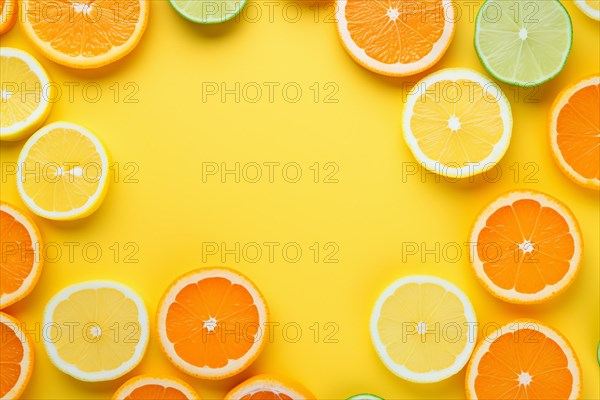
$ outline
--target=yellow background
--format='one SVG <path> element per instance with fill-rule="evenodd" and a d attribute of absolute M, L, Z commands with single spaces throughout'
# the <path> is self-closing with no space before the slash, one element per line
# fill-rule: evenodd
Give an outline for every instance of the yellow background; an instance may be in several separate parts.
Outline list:
<path fill-rule="evenodd" d="M 113 382 L 94 384 L 79 382 L 52 367 L 37 336 L 35 371 L 23 398 L 56 399 L 108 398 L 124 380 L 139 373 L 172 374 L 187 380 L 205 398 L 220 398 L 236 384 L 257 373 L 276 372 L 303 382 L 319 399 L 342 399 L 358 392 L 373 392 L 385 398 L 463 398 L 464 371 L 442 383 L 427 385 L 410 384 L 392 375 L 375 355 L 368 333 L 369 314 L 379 293 L 392 281 L 404 275 L 430 273 L 457 283 L 470 296 L 481 324 L 504 323 L 516 317 L 533 317 L 557 327 L 572 342 L 583 367 L 584 399 L 600 398 L 596 347 L 599 337 L 599 193 L 578 187 L 559 171 L 550 156 L 546 125 L 549 106 L 563 86 L 600 70 L 600 24 L 584 16 L 571 1 L 564 2 L 575 26 L 573 48 L 563 73 L 536 92 L 500 85 L 511 100 L 514 118 L 513 142 L 500 164 L 502 178 L 497 182 L 435 182 L 434 176 L 402 178 L 402 169 L 414 161 L 401 137 L 400 120 L 406 88 L 425 75 L 393 80 L 366 71 L 350 59 L 338 41 L 335 24 L 325 19 L 332 10 L 330 3 L 321 3 L 317 24 L 310 3 L 291 3 L 284 18 L 284 7 L 292 0 L 275 2 L 272 22 L 265 3 L 250 0 L 247 16 L 218 26 L 198 26 L 177 16 L 166 1 L 152 1 L 149 26 L 138 48 L 123 60 L 97 71 L 78 71 L 59 66 L 35 52 L 18 26 L 2 37 L 2 45 L 30 50 L 66 92 L 65 82 L 96 83 L 104 90 L 98 103 L 89 103 L 77 89 L 72 104 L 65 94 L 54 107 L 48 121 L 67 120 L 85 125 L 104 140 L 122 175 L 112 187 L 102 207 L 90 217 L 79 222 L 61 223 L 36 218 L 46 242 L 58 243 L 66 253 L 64 242 L 97 243 L 104 252 L 99 263 L 86 262 L 78 250 L 72 263 L 65 254 L 58 262 L 46 264 L 37 287 L 26 299 L 5 310 L 32 328 L 41 321 L 44 304 L 62 287 L 82 280 L 105 278 L 127 283 L 144 297 L 152 319 L 160 296 L 170 281 L 182 273 L 206 265 L 222 265 L 217 256 L 202 260 L 202 243 L 298 242 L 304 251 L 301 261 L 289 264 L 278 252 L 275 262 L 250 263 L 229 258 L 226 264 L 242 271 L 254 280 L 267 298 L 274 323 L 298 323 L 304 332 L 297 344 L 283 338 L 280 328 L 260 358 L 244 373 L 220 382 L 201 381 L 178 372 L 162 355 L 154 334 L 143 362 L 130 374 Z M 504 191 L 525 188 L 545 191 L 568 203 L 579 220 L 586 244 L 580 276 L 565 294 L 538 306 L 514 306 L 495 299 L 478 284 L 469 266 L 465 251 L 457 262 L 412 256 L 402 261 L 402 243 L 425 243 L 428 248 L 466 242 L 471 224 L 480 209 Z M 301 100 L 294 104 L 285 102 L 278 91 L 274 102 L 221 102 L 217 95 L 202 103 L 202 82 L 228 83 L 296 82 L 304 89 Z M 274 182 L 235 183 L 230 175 L 224 184 L 215 176 L 202 183 L 202 163 L 297 162 L 302 166 L 303 180 L 294 184 L 283 181 L 280 168 Z M 462 1 L 462 12 L 454 40 L 446 55 L 431 71 L 446 67 L 469 67 L 484 73 L 473 48 L 473 18 Z M 338 84 L 337 104 L 315 103 L 309 87 L 315 82 Z M 315 263 L 309 245 L 333 242 L 339 245 L 338 263 Z M 310 166 L 316 162 L 338 164 L 337 183 L 314 183 Z M 116 242 L 122 247 L 130 241 L 139 244 L 138 263 L 123 263 L 123 248 L 116 264 L 109 246 Z M 139 87 L 138 104 L 115 102 L 110 87 L 116 82 L 124 96 L 126 83 L 133 82 Z M 2 200 L 20 205 L 13 176 L 3 176 Z M 2 163 L 15 162 L 23 143 L 1 143 Z M 123 183 L 125 162 L 139 165 L 138 183 Z M 324 343 L 324 325 L 327 321 L 338 325 L 337 343 Z M 525 182 L 525 163 L 537 164 L 536 182 Z M 322 325 L 318 344 L 310 327 L 316 322 Z M 299 22 L 291 23 L 296 12 L 302 12 Z M 263 16 L 255 19 L 255 9 L 260 8 Z M 523 102 L 528 94 L 536 103 Z"/>

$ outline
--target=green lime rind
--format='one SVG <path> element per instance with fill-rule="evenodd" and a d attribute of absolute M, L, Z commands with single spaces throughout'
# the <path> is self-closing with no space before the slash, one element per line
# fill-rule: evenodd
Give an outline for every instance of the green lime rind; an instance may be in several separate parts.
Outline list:
<path fill-rule="evenodd" d="M 599 366 L 600 364 L 600 340 L 597 347 L 597 359 Z"/>
<path fill-rule="evenodd" d="M 370 394 L 359 394 L 348 398 L 347 400 L 384 400 L 384 399 L 378 396 Z"/>
<path fill-rule="evenodd" d="M 237 16 L 241 11 L 245 5 L 247 0 L 169 0 L 172 7 L 184 18 L 192 22 L 200 24 L 216 24 L 225 22 Z"/>
<path fill-rule="evenodd" d="M 556 77 L 563 69 L 566 63 L 572 47 L 573 37 L 573 27 L 569 13 L 559 0 L 516 0 L 508 2 L 493 0 L 486 0 L 478 12 L 475 23 L 474 47 L 481 63 L 488 73 L 501 82 L 516 86 L 527 87 L 538 86 Z M 519 43 L 520 28 L 531 28 L 531 34 L 539 34 L 534 41 L 530 40 L 524 52 L 518 50 L 504 53 L 495 64 L 490 59 L 497 55 L 493 52 L 486 53 L 481 42 L 483 34 L 489 26 L 496 28 L 487 31 L 492 37 L 490 43 L 501 43 L 500 50 L 505 51 L 502 47 L 509 48 L 506 40 L 502 41 L 500 36 L 515 35 L 507 39 Z M 491 25 L 500 22 L 488 16 L 489 22 L 483 15 L 491 3 L 495 3 L 494 11 L 502 23 L 507 24 L 512 19 L 511 29 L 501 29 L 504 27 Z M 560 52 L 559 60 L 550 60 L 552 51 L 560 40 L 556 40 L 557 34 L 559 39 L 564 39 L 563 48 L 556 53 Z M 530 68 L 536 68 L 540 73 L 535 78 L 521 79 L 516 75 L 523 75 L 529 72 Z M 515 65 L 513 76 L 508 76 L 498 71 L 503 63 L 503 66 Z M 537 65 L 528 65 L 522 61 L 528 53 L 535 60 Z M 562 19 L 563 26 L 559 29 L 556 28 L 556 18 Z M 547 73 L 542 73 L 541 68 L 546 68 L 552 64 L 552 70 Z M 526 51 L 531 49 L 533 41 L 538 51 Z M 546 19 L 542 18 L 544 13 L 549 14 Z"/>

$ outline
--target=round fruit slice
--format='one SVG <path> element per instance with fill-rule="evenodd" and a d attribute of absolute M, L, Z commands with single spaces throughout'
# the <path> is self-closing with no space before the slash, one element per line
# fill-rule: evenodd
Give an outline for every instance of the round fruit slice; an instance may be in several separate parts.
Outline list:
<path fill-rule="evenodd" d="M 416 159 L 426 168 L 441 175 L 453 178 L 464 178 L 476 175 L 496 165 L 505 153 L 509 145 L 512 131 L 512 117 L 510 105 L 504 94 L 498 86 L 479 73 L 466 69 L 444 69 L 428 76 L 421 80 L 408 95 L 402 118 L 403 133 L 406 142 Z"/>
<path fill-rule="evenodd" d="M 24 334 L 21 328 L 21 323 L 12 317 L 4 313 L 0 312 L 0 331 L 2 343 L 2 351 L 0 351 L 0 398 L 9 400 L 19 398 L 25 389 L 29 381 L 33 369 L 34 357 L 34 352 L 32 343 L 30 338 Z"/>
<path fill-rule="evenodd" d="M 364 67 L 377 73 L 392 76 L 402 76 L 413 75 L 429 68 L 439 61 L 449 47 L 455 31 L 455 11 L 451 0 L 433 0 L 429 1 L 411 0 L 389 2 L 366 0 L 336 0 L 336 14 L 338 31 L 342 44 L 353 59 Z"/>
<path fill-rule="evenodd" d="M 558 200 L 542 193 L 530 191 L 514 191 L 500 197 L 484 209 L 475 221 L 470 237 L 472 265 L 477 277 L 490 293 L 503 300 L 513 303 L 538 303 L 553 297 L 567 288 L 574 280 L 581 261 L 583 245 L 579 226 L 572 212 Z"/>
<path fill-rule="evenodd" d="M 49 358 L 54 365 L 63 372 L 83 381 L 104 381 L 113 380 L 127 373 L 139 364 L 145 352 L 149 338 L 148 315 L 142 299 L 131 289 L 121 284 L 110 281 L 88 281 L 72 285 L 58 292 L 50 301 L 44 310 L 44 326 L 49 328 L 44 331 L 44 345 Z"/>
<path fill-rule="evenodd" d="M 574 181 L 582 186 L 598 190 L 600 186 L 600 76 L 594 76 L 578 82 L 565 88 L 554 102 L 550 116 L 550 139 L 553 155 L 561 170 Z"/>
<path fill-rule="evenodd" d="M 579 399 L 581 392 L 581 375 L 579 363 L 573 350 L 565 338 L 554 330 L 535 320 L 516 320 L 491 333 L 479 343 L 468 366 L 466 376 L 466 393 L 468 399 Z"/>
<path fill-rule="evenodd" d="M 469 300 L 461 290 L 449 282 L 436 277 L 416 275 L 399 279 L 386 288 L 377 301 L 371 317 L 370 328 L 372 341 L 379 356 L 388 369 L 396 375 L 407 380 L 420 383 L 438 382 L 458 373 L 467 362 L 475 345 L 476 337 L 476 316 Z"/>
<path fill-rule="evenodd" d="M 53 98 L 54 89 L 50 84 L 48 75 L 40 63 L 29 54 L 24 51 L 14 48 L 0 47 L 0 69 L 2 73 L 0 80 L 0 140 L 15 141 L 20 140 L 32 134 L 44 122 L 51 110 L 49 99 Z"/>
<path fill-rule="evenodd" d="M 167 290 L 160 301 L 157 313 L 157 328 L 162 349 L 171 362 L 184 372 L 196 377 L 207 379 L 221 379 L 237 374 L 246 368 L 258 357 L 266 343 L 265 327 L 268 317 L 268 309 L 263 297 L 254 284 L 241 274 L 233 270 L 225 268 L 208 268 L 190 272 L 176 279 Z"/>
<path fill-rule="evenodd" d="M 116 400 L 199 400 L 199 397 L 192 387 L 185 382 L 172 377 L 158 377 L 143 375 L 128 379 L 115 393 L 111 399 Z"/>
<path fill-rule="evenodd" d="M 40 276 L 43 264 L 40 254 L 42 243 L 40 232 L 32 219 L 20 210 L 5 202 L 0 202 L 0 238 L 1 245 L 0 254 L 1 258 L 0 273 L 0 310 L 22 299 L 32 291 Z"/>
<path fill-rule="evenodd" d="M 374 395 L 368 394 L 358 394 L 360 395 L 356 395 L 349 398 L 346 400 L 383 400 L 382 398 Z"/>
<path fill-rule="evenodd" d="M 60 64 L 75 68 L 97 68 L 111 63 L 125 56 L 137 46 L 146 28 L 149 14 L 149 0 L 118 0 L 106 1 L 84 0 L 76 2 L 57 2 L 53 0 L 23 0 L 21 7 L 21 22 L 25 33 L 40 52 L 50 59 Z"/>
<path fill-rule="evenodd" d="M 225 396 L 225 400 L 257 400 L 261 399 L 276 400 L 306 400 L 316 398 L 309 391 L 300 384 L 284 378 L 266 374 L 256 376 L 245 381 L 240 384 L 233 389 Z"/>
<path fill-rule="evenodd" d="M 85 217 L 93 213 L 101 204 L 108 190 L 108 182 L 109 164 L 107 152 L 99 139 L 83 127 L 68 122 L 56 122 L 42 128 L 27 141 L 19 156 L 17 171 L 17 188 L 22 199 L 29 209 L 37 215 L 54 220 L 72 220 Z"/>
<path fill-rule="evenodd" d="M 14 25 L 17 19 L 18 15 L 17 0 L 0 0 L 0 35 L 1 35 L 9 31 Z"/>
<path fill-rule="evenodd" d="M 169 0 L 174 9 L 183 17 L 195 23 L 208 24 L 220 23 L 229 20 L 239 14 L 246 3 L 246 0 Z"/>
<path fill-rule="evenodd" d="M 600 21 L 600 0 L 575 0 L 575 3 L 580 10 L 589 17 L 595 20 Z"/>
<path fill-rule="evenodd" d="M 475 36 L 475 48 L 481 62 L 486 69 L 495 79 L 508 84 L 527 87 L 539 85 L 553 78 L 561 72 L 569 55 L 572 43 L 572 24 L 568 13 L 559 0 L 517 0 L 513 1 L 487 0 L 480 9 L 476 19 Z"/>

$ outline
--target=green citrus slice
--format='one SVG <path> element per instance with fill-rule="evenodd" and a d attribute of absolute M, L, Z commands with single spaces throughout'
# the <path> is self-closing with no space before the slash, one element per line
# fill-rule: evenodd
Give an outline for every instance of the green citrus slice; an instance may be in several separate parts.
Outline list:
<path fill-rule="evenodd" d="M 183 17 L 193 22 L 203 24 L 212 24 L 224 22 L 238 15 L 246 3 L 246 0 L 170 0 L 171 5 Z"/>

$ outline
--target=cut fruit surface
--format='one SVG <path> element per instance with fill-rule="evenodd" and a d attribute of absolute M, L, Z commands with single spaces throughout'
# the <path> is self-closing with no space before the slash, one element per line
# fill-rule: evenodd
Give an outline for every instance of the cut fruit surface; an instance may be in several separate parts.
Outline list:
<path fill-rule="evenodd" d="M 247 0 L 170 0 L 171 5 L 180 15 L 189 20 L 196 23 L 208 24 L 225 22 L 239 14 Z"/>
<path fill-rule="evenodd" d="M 199 397 L 192 387 L 185 382 L 173 377 L 157 377 L 146 375 L 134 377 L 125 382 L 115 393 L 112 398 L 114 400 L 199 400 Z"/>
<path fill-rule="evenodd" d="M 575 0 L 575 3 L 580 10 L 589 17 L 595 20 L 600 21 L 600 0 Z"/>
<path fill-rule="evenodd" d="M 95 211 L 101 204 L 108 190 L 109 163 L 107 151 L 98 138 L 85 128 L 71 123 L 63 122 L 55 122 L 44 127 L 37 132 L 27 141 L 20 154 L 17 169 L 17 186 L 19 194 L 29 209 L 36 214 L 46 218 L 57 220 L 71 220 L 86 217 Z"/>
<path fill-rule="evenodd" d="M 516 399 L 520 400 L 533 399 L 578 399 L 581 394 L 581 375 L 579 363 L 573 350 L 565 338 L 556 331 L 535 320 L 516 320 L 491 333 L 479 343 L 467 368 L 466 381 L 466 391 L 468 399 Z"/>
<path fill-rule="evenodd" d="M 451 43 L 455 29 L 455 10 L 450 0 L 396 0 L 385 2 L 366 0 L 336 0 L 336 15 L 339 36 L 343 45 L 352 58 L 365 68 L 381 74 L 393 76 L 405 76 L 415 74 L 429 68 L 439 61 Z"/>
<path fill-rule="evenodd" d="M 44 337 L 44 345 L 49 358 L 54 365 L 63 372 L 83 381 L 106 381 L 115 379 L 127 373 L 139 364 L 145 352 L 149 337 L 148 315 L 142 299 L 131 289 L 119 283 L 110 281 L 87 281 L 70 286 L 57 293 L 50 301 L 44 310 L 44 326 L 50 327 Z"/>
<path fill-rule="evenodd" d="M 51 110 L 50 99 L 54 98 L 54 86 L 50 84 L 50 79 L 42 66 L 35 58 L 25 51 L 13 48 L 0 47 L 0 89 L 0 140 L 15 141 L 23 139 L 30 135 L 44 122 Z"/>
<path fill-rule="evenodd" d="M 161 346 L 165 354 L 174 365 L 190 375 L 206 379 L 221 379 L 237 374 L 249 366 L 260 354 L 266 343 L 265 324 L 268 318 L 268 309 L 263 297 L 255 285 L 239 272 L 225 268 L 206 268 L 190 272 L 180 277 L 172 283 L 161 299 L 157 313 L 157 327 Z"/>
<path fill-rule="evenodd" d="M 308 390 L 298 383 L 282 377 L 266 374 L 256 376 L 245 381 L 240 384 L 233 389 L 225 396 L 225 400 L 307 400 L 316 398 Z"/>
<path fill-rule="evenodd" d="M 14 25 L 18 18 L 18 0 L 0 0 L 0 35 L 1 35 L 9 31 Z"/>
<path fill-rule="evenodd" d="M 379 356 L 388 369 L 396 375 L 407 380 L 420 383 L 438 382 L 458 373 L 467 362 L 475 345 L 477 331 L 475 314 L 470 302 L 464 293 L 450 282 L 431 276 L 414 275 L 399 279 L 386 288 L 377 301 L 371 317 L 370 328 L 372 341 Z"/>
<path fill-rule="evenodd" d="M 21 210 L 5 202 L 0 202 L 0 242 L 1 246 L 0 253 L 1 258 L 0 269 L 0 310 L 22 299 L 32 291 L 38 280 L 44 263 L 40 254 L 43 245 L 40 233 L 34 221 Z"/>
<path fill-rule="evenodd" d="M 383 400 L 381 397 L 369 394 L 358 394 L 360 395 L 356 395 L 349 398 L 346 400 Z"/>
<path fill-rule="evenodd" d="M 567 288 L 574 280 L 581 261 L 583 245 L 579 226 L 572 212 L 563 204 L 556 199 L 542 193 L 530 191 L 514 191 L 500 197 L 484 209 L 475 221 L 470 237 L 472 259 L 471 263 L 478 279 L 491 294 L 506 301 L 516 303 L 537 303 L 553 297 Z"/>
<path fill-rule="evenodd" d="M 525 87 L 539 85 L 555 77 L 563 68 L 569 55 L 572 43 L 572 24 L 568 13 L 559 0 L 517 0 L 513 1 L 487 0 L 480 9 L 475 22 L 475 48 L 482 64 L 493 77 L 501 82 Z"/>
<path fill-rule="evenodd" d="M 50 59 L 63 65 L 76 68 L 97 68 L 111 63 L 123 57 L 136 47 L 146 29 L 149 13 L 149 0 L 83 0 L 79 2 L 46 0 L 23 0 L 20 9 L 21 16 L 20 21 L 25 33 L 40 52 Z"/>
<path fill-rule="evenodd" d="M 466 69 L 444 69 L 428 76 L 416 84 L 407 97 L 402 117 L 402 124 L 405 141 L 413 154 L 423 167 L 442 175 L 453 178 L 465 178 L 474 176 L 496 165 L 505 153 L 509 145 L 512 131 L 512 117 L 510 105 L 502 91 L 496 84 L 477 72 Z"/>
<path fill-rule="evenodd" d="M 2 340 L 2 351 L 0 351 L 0 398 L 8 400 L 17 399 L 21 396 L 29 381 L 33 369 L 34 357 L 34 352 L 31 340 L 22 330 L 22 324 L 14 318 L 0 311 L 0 332 Z"/>
<path fill-rule="evenodd" d="M 557 97 L 551 109 L 549 127 L 550 140 L 553 156 L 561 170 L 575 182 L 585 187 L 598 190 L 600 186 L 600 76 L 594 76 L 582 80 L 565 88 Z"/>

